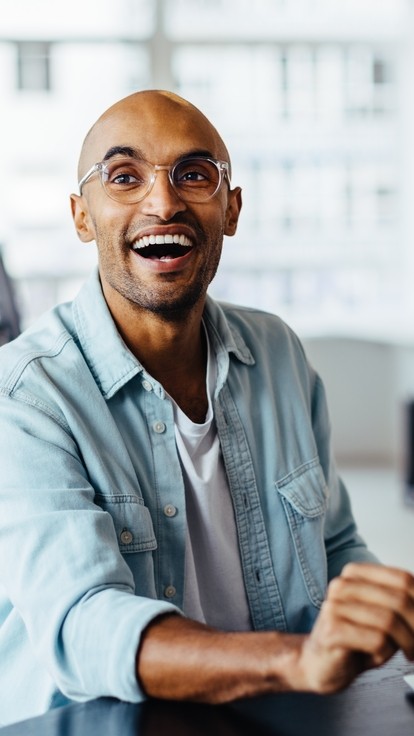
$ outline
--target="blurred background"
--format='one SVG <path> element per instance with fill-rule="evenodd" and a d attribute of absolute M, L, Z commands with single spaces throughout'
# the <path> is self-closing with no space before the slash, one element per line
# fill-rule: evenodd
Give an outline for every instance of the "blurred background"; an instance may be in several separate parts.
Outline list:
<path fill-rule="evenodd" d="M 0 125 L 3 174 L 0 178 L 0 248 L 12 286 L 21 329 L 31 324 L 40 313 L 63 300 L 72 299 L 97 259 L 94 246 L 79 243 L 71 222 L 68 193 L 77 191 L 76 166 L 83 137 L 100 113 L 117 99 L 141 88 L 166 88 L 179 92 L 201 108 L 221 132 L 233 157 L 233 182 L 243 187 L 244 205 L 238 235 L 226 242 L 221 269 L 210 290 L 213 296 L 277 312 L 296 330 L 326 385 L 334 430 L 334 449 L 364 533 L 375 550 L 390 563 L 414 567 L 414 509 L 407 488 L 411 452 L 407 405 L 414 396 L 414 0 L 143 0 L 72 0 L 64 5 L 50 0 L 0 0 Z M 0 307 L 6 300 L 6 283 L 0 273 Z"/>

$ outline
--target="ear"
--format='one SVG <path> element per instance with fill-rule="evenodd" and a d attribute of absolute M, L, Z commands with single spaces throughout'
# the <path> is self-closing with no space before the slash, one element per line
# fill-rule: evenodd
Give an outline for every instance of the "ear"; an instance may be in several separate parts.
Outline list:
<path fill-rule="evenodd" d="M 236 187 L 235 189 L 229 191 L 227 207 L 225 217 L 225 221 L 224 234 L 228 236 L 232 236 L 236 233 L 238 221 L 242 205 L 242 191 L 240 187 Z"/>
<path fill-rule="evenodd" d="M 82 195 L 71 194 L 70 199 L 72 215 L 78 236 L 82 242 L 89 242 L 95 239 L 95 233 L 92 221 L 90 217 L 86 201 Z"/>

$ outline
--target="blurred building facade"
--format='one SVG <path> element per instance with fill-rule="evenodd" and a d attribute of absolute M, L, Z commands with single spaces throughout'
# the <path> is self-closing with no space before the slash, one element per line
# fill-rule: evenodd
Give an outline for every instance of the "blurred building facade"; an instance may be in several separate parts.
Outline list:
<path fill-rule="evenodd" d="M 67 7 L 48 0 L 14 0 L 13 4 L 0 0 L 0 84 L 3 175 L 0 179 L 0 241 L 6 266 L 16 285 L 24 325 L 54 303 L 73 296 L 96 260 L 94 247 L 78 243 L 70 217 L 68 193 L 76 190 L 76 164 L 83 136 L 99 114 L 115 100 L 140 88 L 170 88 L 201 107 L 221 131 L 233 157 L 234 182 L 243 186 L 244 204 L 238 235 L 225 243 L 222 267 L 210 290 L 216 296 L 278 312 L 304 335 L 342 334 L 386 336 L 400 327 L 402 334 L 411 330 L 403 316 L 412 305 L 414 210 L 409 199 L 414 183 L 414 144 L 410 137 L 414 115 L 409 75 L 413 29 L 411 0 L 215 0 L 73 0 Z"/>

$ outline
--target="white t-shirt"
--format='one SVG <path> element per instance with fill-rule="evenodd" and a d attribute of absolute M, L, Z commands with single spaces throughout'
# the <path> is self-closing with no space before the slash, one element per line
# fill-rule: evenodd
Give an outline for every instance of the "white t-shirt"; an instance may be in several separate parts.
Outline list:
<path fill-rule="evenodd" d="M 174 401 L 175 436 L 185 484 L 187 524 L 185 567 L 184 612 L 188 617 L 223 630 L 248 630 L 252 628 L 242 571 L 233 506 L 224 466 L 212 408 L 212 397 L 216 381 L 216 362 L 206 334 L 208 352 L 206 385 L 208 398 L 208 410 L 205 422 L 201 424 L 193 423 Z"/>

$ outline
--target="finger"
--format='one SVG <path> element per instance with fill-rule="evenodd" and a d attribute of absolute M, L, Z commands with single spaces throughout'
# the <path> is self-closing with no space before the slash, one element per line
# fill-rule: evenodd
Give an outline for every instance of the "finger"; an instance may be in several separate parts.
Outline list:
<path fill-rule="evenodd" d="M 411 591 L 403 587 L 391 587 L 379 584 L 371 581 L 351 579 L 340 576 L 332 581 L 328 587 L 327 598 L 338 602 L 342 601 L 350 606 L 357 603 L 361 603 L 369 607 L 373 606 L 384 609 L 392 614 L 396 614 L 404 621 L 414 639 L 414 598 Z"/>
<path fill-rule="evenodd" d="M 389 606 L 396 610 L 401 611 L 406 610 L 410 613 L 414 613 L 414 592 L 404 587 L 398 586 L 391 586 L 379 583 L 371 580 L 348 578 L 340 576 L 331 581 L 328 587 L 327 595 L 332 598 L 344 600 L 360 600 L 379 605 Z"/>
<path fill-rule="evenodd" d="M 363 629 L 375 630 L 396 649 L 401 649 L 409 660 L 414 660 L 414 638 L 412 629 L 408 626 L 406 622 L 397 612 L 381 606 L 372 605 L 368 606 L 359 602 L 353 601 L 351 605 L 341 601 L 337 601 L 331 604 L 335 607 L 335 615 L 344 621 L 356 627 Z"/>
<path fill-rule="evenodd" d="M 369 624 L 350 618 L 347 611 L 343 612 L 336 603 L 325 601 L 322 606 L 321 612 L 313 632 L 320 647 L 329 650 L 345 650 L 362 653 L 368 657 L 372 666 L 379 666 L 391 658 L 398 648 L 397 644 L 381 630 Z"/>
<path fill-rule="evenodd" d="M 348 563 L 343 569 L 341 573 L 341 577 L 357 580 L 364 580 L 388 587 L 394 587 L 400 589 L 409 590 L 414 598 L 414 576 L 408 571 L 399 568 L 391 567 L 368 563 Z"/>

